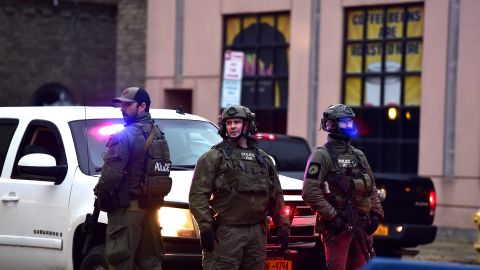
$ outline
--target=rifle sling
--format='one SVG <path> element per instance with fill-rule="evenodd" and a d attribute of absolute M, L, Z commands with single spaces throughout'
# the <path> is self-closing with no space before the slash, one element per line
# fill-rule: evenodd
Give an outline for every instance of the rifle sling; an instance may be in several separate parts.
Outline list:
<path fill-rule="evenodd" d="M 152 128 L 149 134 L 149 135 L 146 140 L 144 147 L 144 152 L 146 153 L 150 147 L 153 141 L 154 137 L 154 133 L 155 125 L 152 125 Z"/>

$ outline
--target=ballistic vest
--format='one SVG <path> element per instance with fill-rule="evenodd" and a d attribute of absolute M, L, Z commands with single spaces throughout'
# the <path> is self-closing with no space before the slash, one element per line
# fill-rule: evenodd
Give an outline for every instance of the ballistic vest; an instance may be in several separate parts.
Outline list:
<path fill-rule="evenodd" d="M 222 142 L 212 148 L 221 151 L 223 164 L 220 164 L 217 169 L 217 175 L 212 188 L 214 195 L 210 205 L 218 212 L 217 223 L 225 225 L 240 225 L 253 224 L 261 222 L 265 219 L 273 185 L 270 169 L 266 159 L 269 158 L 266 154 L 255 146 L 245 149 L 235 146 L 233 147 L 226 142 Z"/>
<path fill-rule="evenodd" d="M 372 179 L 370 175 L 365 161 L 362 160 L 354 147 L 350 146 L 348 150 L 339 153 L 333 148 L 331 144 L 327 143 L 324 148 L 327 150 L 332 160 L 333 166 L 333 170 L 328 171 L 326 178 L 330 193 L 327 193 L 327 199 L 334 207 L 339 208 L 343 207 L 350 200 L 354 205 L 367 213 L 370 211 L 371 207 L 370 195 L 372 187 Z"/>

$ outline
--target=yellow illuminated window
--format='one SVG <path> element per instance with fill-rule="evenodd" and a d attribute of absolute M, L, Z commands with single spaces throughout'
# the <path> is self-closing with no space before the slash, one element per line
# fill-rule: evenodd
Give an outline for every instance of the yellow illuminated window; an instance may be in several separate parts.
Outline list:
<path fill-rule="evenodd" d="M 230 18 L 226 20 L 227 27 L 226 34 L 226 42 L 228 45 L 232 45 L 234 39 L 238 34 L 239 33 L 241 28 L 240 25 L 240 19 L 238 18 Z"/>
<path fill-rule="evenodd" d="M 345 18 L 346 30 L 344 52 L 344 102 L 358 106 L 376 106 L 380 107 L 387 106 L 420 105 L 420 87 L 414 87 L 412 91 L 406 87 L 412 84 L 410 76 L 416 76 L 420 79 L 422 68 L 423 42 L 422 38 L 423 32 L 423 5 L 418 4 L 408 5 L 401 5 L 352 8 L 347 9 Z M 363 87 L 355 87 L 359 84 Z"/>
<path fill-rule="evenodd" d="M 361 72 L 362 68 L 362 59 L 363 55 L 362 50 L 362 46 L 359 42 L 358 44 L 352 44 L 347 46 L 346 58 L 346 72 L 349 73 L 357 73 Z"/>
<path fill-rule="evenodd" d="M 377 39 L 382 38 L 383 24 L 384 10 L 382 9 L 369 9 L 367 12 L 367 39 Z"/>
<path fill-rule="evenodd" d="M 363 27 L 364 21 L 365 15 L 364 17 L 364 12 L 360 10 L 356 10 L 358 11 L 353 11 L 349 13 L 348 14 L 348 39 L 351 40 L 359 40 L 363 39 Z"/>
<path fill-rule="evenodd" d="M 361 105 L 361 79 L 359 78 L 348 78 L 346 81 L 345 103 L 350 106 L 357 106 Z"/>
<path fill-rule="evenodd" d="M 412 8 L 408 8 L 408 12 L 406 16 L 408 21 L 407 26 L 407 37 L 421 37 L 423 36 L 424 14 L 423 7 L 410 7 Z"/>
<path fill-rule="evenodd" d="M 409 41 L 411 42 L 407 42 L 406 53 L 406 70 L 409 71 L 421 71 L 423 50 L 423 46 L 422 42 L 418 41 Z"/>
<path fill-rule="evenodd" d="M 224 18 L 223 64 L 229 52 L 234 51 L 243 59 L 237 70 L 243 70 L 241 81 L 228 84 L 224 82 L 229 78 L 223 78 L 220 86 L 222 92 L 220 106 L 226 106 L 223 100 L 224 93 L 229 93 L 229 102 L 239 103 L 251 109 L 262 120 L 262 131 L 276 133 L 287 133 L 287 111 L 289 92 L 289 44 L 291 36 L 290 25 L 290 15 L 287 11 L 278 13 L 240 14 L 228 14 Z"/>
<path fill-rule="evenodd" d="M 423 46 L 424 3 L 400 3 L 396 2 L 385 5 L 377 5 L 358 7 L 349 7 L 345 9 L 344 20 L 345 28 L 343 50 L 342 102 L 353 107 L 359 137 L 352 139 L 352 145 L 364 150 L 374 171 L 380 173 L 413 174 L 418 173 L 418 161 L 421 94 L 421 81 Z"/>
<path fill-rule="evenodd" d="M 420 105 L 421 97 L 421 85 L 420 76 L 407 76 L 405 79 L 405 86 L 404 105 L 409 106 L 418 106 Z"/>

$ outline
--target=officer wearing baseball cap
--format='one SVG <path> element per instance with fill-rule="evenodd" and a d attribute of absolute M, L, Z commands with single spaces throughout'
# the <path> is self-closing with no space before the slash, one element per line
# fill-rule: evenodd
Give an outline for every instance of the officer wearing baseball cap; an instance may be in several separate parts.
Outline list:
<path fill-rule="evenodd" d="M 146 155 L 144 149 L 147 137 L 155 126 L 149 111 L 151 100 L 146 90 L 139 87 L 130 87 L 123 90 L 121 96 L 113 99 L 113 103 L 120 103 L 126 127 L 120 132 L 111 136 L 107 144 L 101 176 L 94 190 L 98 200 L 100 208 L 108 213 L 108 222 L 106 236 L 105 254 L 112 269 L 150 269 L 161 270 L 164 252 L 156 208 L 144 207 L 140 202 L 144 196 L 142 185 L 146 171 Z"/>
<path fill-rule="evenodd" d="M 112 99 L 112 103 L 121 103 L 121 109 L 126 125 L 135 121 L 135 117 L 139 114 L 139 111 L 134 109 L 132 106 L 129 110 L 129 106 L 135 103 L 137 108 L 143 104 L 145 104 L 144 112 L 148 114 L 151 101 L 149 95 L 145 89 L 138 87 L 131 87 L 124 89 L 120 97 Z"/>

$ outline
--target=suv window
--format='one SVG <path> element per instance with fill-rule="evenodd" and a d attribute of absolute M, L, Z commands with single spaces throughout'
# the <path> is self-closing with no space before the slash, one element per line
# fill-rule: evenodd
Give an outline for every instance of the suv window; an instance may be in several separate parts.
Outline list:
<path fill-rule="evenodd" d="M 0 134 L 0 173 L 1 173 L 10 144 L 16 129 L 18 125 L 19 121 L 18 119 L 0 119 L 0 130 L 2 131 Z"/>
<path fill-rule="evenodd" d="M 21 178 L 39 180 L 44 180 L 47 178 L 43 175 L 22 175 L 18 170 L 17 165 L 19 160 L 26 155 L 36 153 L 48 154 L 54 157 L 57 165 L 66 165 L 66 157 L 62 141 L 57 128 L 53 123 L 47 121 L 35 120 L 29 124 L 19 147 L 15 161 L 15 165 L 12 172 L 12 178 Z"/>
<path fill-rule="evenodd" d="M 173 169 L 181 167 L 184 168 L 194 168 L 198 158 L 215 144 L 221 141 L 221 137 L 217 133 L 217 127 L 208 122 L 194 120 L 164 119 L 154 119 L 155 122 L 164 133 L 169 146 Z M 107 141 L 110 135 L 115 133 L 123 129 L 123 119 L 96 119 L 94 120 L 88 120 L 74 121 L 70 122 L 70 127 L 72 131 L 79 164 L 83 173 L 90 175 L 99 174 L 103 165 L 103 160 L 102 156 L 105 150 Z M 86 137 L 88 140 L 88 145 L 86 142 Z"/>

